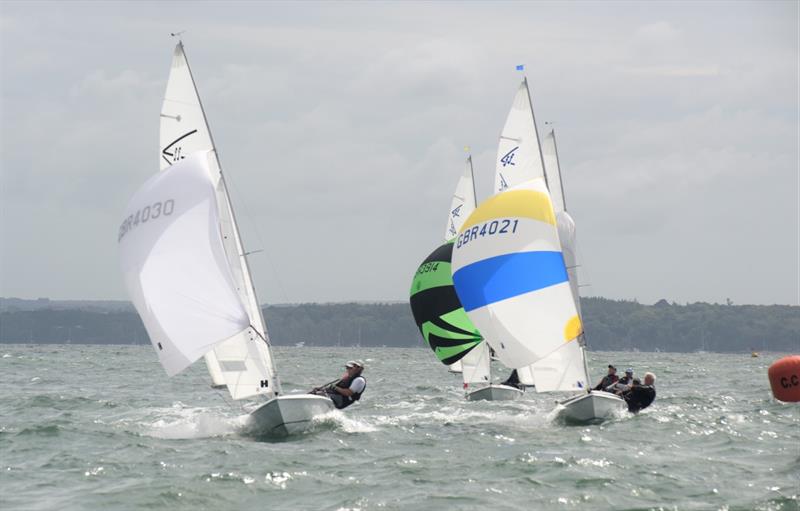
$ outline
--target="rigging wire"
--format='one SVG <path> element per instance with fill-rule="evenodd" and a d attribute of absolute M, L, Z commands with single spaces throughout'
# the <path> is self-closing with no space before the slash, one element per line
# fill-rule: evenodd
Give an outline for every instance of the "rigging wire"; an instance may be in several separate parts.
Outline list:
<path fill-rule="evenodd" d="M 257 226 L 254 215 L 252 215 L 244 197 L 230 173 L 226 173 L 225 176 L 228 182 L 230 182 L 238 199 L 236 201 L 242 205 L 247 221 L 252 227 L 251 231 L 254 232 L 259 244 L 263 248 L 247 251 L 244 255 L 263 252 L 278 288 L 281 297 L 284 303 L 290 303 L 289 299 L 282 282 L 276 269 L 260 231 Z"/>

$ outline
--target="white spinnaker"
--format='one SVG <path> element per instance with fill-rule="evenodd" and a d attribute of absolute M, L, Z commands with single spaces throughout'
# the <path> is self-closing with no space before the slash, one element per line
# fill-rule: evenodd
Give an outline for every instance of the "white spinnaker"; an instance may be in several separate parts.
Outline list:
<path fill-rule="evenodd" d="M 495 182 L 494 191 L 499 192 L 539 177 L 545 177 L 544 165 L 528 87 L 526 78 L 520 85 L 507 118 L 500 137 L 496 162 Z"/>
<path fill-rule="evenodd" d="M 219 228 L 222 234 L 226 257 L 230 265 L 237 291 L 250 319 L 251 328 L 219 345 L 206 358 L 206 364 L 215 384 L 224 383 L 234 399 L 246 398 L 256 394 L 270 395 L 280 393 L 280 383 L 276 376 L 268 341 L 268 335 L 255 291 L 224 178 L 219 168 L 218 157 L 197 90 L 181 42 L 175 50 L 160 118 L 160 161 L 162 170 L 197 151 L 213 150 L 218 170 L 212 174 L 216 188 L 220 214 Z M 219 381 L 221 374 L 223 382 Z"/>
<path fill-rule="evenodd" d="M 225 256 L 221 235 L 218 228 L 219 218 L 215 187 L 210 175 L 209 152 L 199 152 L 174 167 L 170 172 L 160 173 L 150 178 L 129 202 L 119 234 L 120 263 L 128 292 L 147 330 L 160 362 L 170 376 L 180 372 L 213 348 L 217 343 L 248 329 L 250 320 L 235 288 L 235 283 Z"/>
<path fill-rule="evenodd" d="M 462 377 L 465 385 L 480 383 L 490 384 L 490 367 L 491 359 L 487 343 L 485 341 L 480 343 L 467 353 L 460 361 L 462 365 Z"/>
<path fill-rule="evenodd" d="M 453 195 L 451 203 L 444 237 L 445 241 L 452 240 L 457 235 L 458 231 L 468 217 L 476 207 L 476 202 L 472 161 L 471 155 L 466 159 L 466 168 L 459 180 Z"/>
<path fill-rule="evenodd" d="M 562 257 L 549 195 L 543 179 L 535 179 L 496 195 L 480 205 L 465 223 L 454 247 L 452 261 L 455 287 L 469 317 L 495 351 L 500 361 L 508 367 L 517 368 L 528 366 L 544 358 L 580 333 L 580 326 Z M 499 223 L 504 223 L 504 228 L 496 229 Z"/>

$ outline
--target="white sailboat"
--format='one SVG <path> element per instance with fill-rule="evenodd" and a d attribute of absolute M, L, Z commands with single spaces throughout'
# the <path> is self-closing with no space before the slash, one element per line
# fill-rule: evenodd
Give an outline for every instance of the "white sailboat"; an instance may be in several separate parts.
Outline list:
<path fill-rule="evenodd" d="M 267 434 L 290 434 L 308 429 L 314 416 L 330 411 L 334 405 L 329 398 L 305 394 L 284 396 L 275 368 L 266 327 L 256 293 L 218 156 L 182 45 L 176 45 L 161 114 L 160 145 L 161 171 L 146 182 L 129 204 L 119 237 L 121 263 L 128 291 L 144 323 L 162 365 L 171 377 L 204 356 L 213 386 L 226 388 L 234 400 L 261 397 L 269 400 L 251 414 L 255 431 Z"/>
<path fill-rule="evenodd" d="M 577 280 L 571 277 L 568 267 L 574 267 L 574 254 L 571 263 L 565 263 L 573 249 L 574 223 L 570 231 L 567 212 L 557 215 L 554 202 L 563 210 L 563 194 L 556 202 L 551 198 L 553 187 L 560 186 L 560 178 L 548 176 L 531 103 L 527 80 L 522 80 L 500 137 L 495 178 L 496 195 L 479 206 L 461 229 L 453 254 L 452 271 L 457 292 L 471 320 L 485 336 L 501 361 L 509 367 L 516 368 L 522 384 L 535 384 L 537 392 L 566 391 L 588 391 L 589 381 L 581 340 L 582 329 L 577 292 Z M 594 397 L 592 392 L 576 396 L 593 403 L 610 398 L 615 405 L 625 403 L 614 395 Z M 564 403 L 566 409 L 583 412 L 587 401 L 583 399 L 574 403 Z M 598 413 L 605 415 L 605 408 L 598 403 Z"/>
<path fill-rule="evenodd" d="M 491 357 L 488 343 L 484 341 L 472 349 L 462 358 L 450 367 L 450 372 L 456 372 L 453 366 L 458 364 L 458 370 L 462 375 L 466 399 L 471 401 L 482 400 L 512 400 L 517 399 L 524 393 L 519 389 L 501 384 L 495 384 L 491 382 Z M 467 160 L 467 166 L 457 185 L 451 204 L 449 216 L 445 234 L 445 241 L 453 241 L 464 222 L 477 206 L 477 200 L 474 182 L 474 173 L 471 154 Z"/>

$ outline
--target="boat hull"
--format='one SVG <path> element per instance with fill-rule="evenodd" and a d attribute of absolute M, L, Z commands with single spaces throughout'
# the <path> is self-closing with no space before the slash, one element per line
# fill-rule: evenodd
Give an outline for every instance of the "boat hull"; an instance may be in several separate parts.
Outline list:
<path fill-rule="evenodd" d="M 267 436 L 283 436 L 302 433 L 311 428 L 314 417 L 324 414 L 334 409 L 334 404 L 328 397 L 308 394 L 291 395 L 279 396 L 268 401 L 250 414 L 251 418 L 251 426 L 254 433 Z"/>
<path fill-rule="evenodd" d="M 470 401 L 484 400 L 495 401 L 517 400 L 521 395 L 522 397 L 523 391 L 510 386 L 499 384 L 500 385 L 493 384 L 472 391 L 466 394 L 466 399 Z"/>
<path fill-rule="evenodd" d="M 564 408 L 559 411 L 559 416 L 564 419 L 571 422 L 583 423 L 598 422 L 612 418 L 627 409 L 626 403 L 623 399 L 616 395 L 608 392 L 600 391 L 591 391 L 590 393 L 577 396 L 569 399 L 560 403 Z"/>

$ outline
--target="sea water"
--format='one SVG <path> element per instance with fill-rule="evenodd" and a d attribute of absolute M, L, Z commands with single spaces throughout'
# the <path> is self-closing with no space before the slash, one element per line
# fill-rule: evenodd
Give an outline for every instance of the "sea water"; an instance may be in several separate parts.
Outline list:
<path fill-rule="evenodd" d="M 780 355 L 631 353 L 591 353 L 592 376 L 599 381 L 607 364 L 656 372 L 658 396 L 653 406 L 641 413 L 590 426 L 566 426 L 553 417 L 557 395 L 529 392 L 514 402 L 465 402 L 459 375 L 449 374 L 427 349 L 276 348 L 275 355 L 285 392 L 303 391 L 341 375 L 344 362 L 352 358 L 366 359 L 368 388 L 360 403 L 318 419 L 311 433 L 280 440 L 249 436 L 247 425 L 249 403 L 232 402 L 226 392 L 211 390 L 202 362 L 173 378 L 167 378 L 150 346 L 0 345 L 0 509 L 51 510 L 92 509 L 453 510 L 581 509 L 586 510 L 666 509 L 691 510 L 797 510 L 800 506 L 800 404 L 784 404 L 771 399 L 766 367 Z M 495 365 L 496 377 L 505 377 L 508 371 Z"/>

